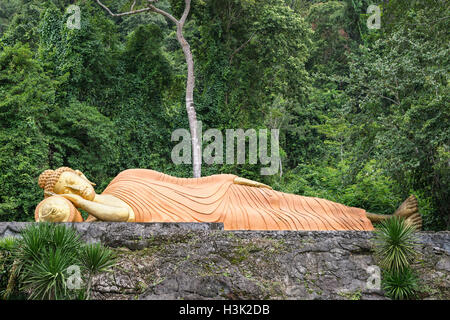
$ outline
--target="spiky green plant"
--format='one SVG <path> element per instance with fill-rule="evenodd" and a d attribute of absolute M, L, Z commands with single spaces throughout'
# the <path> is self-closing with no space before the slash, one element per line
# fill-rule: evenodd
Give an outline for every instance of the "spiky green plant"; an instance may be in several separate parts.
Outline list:
<path fill-rule="evenodd" d="M 382 285 L 383 289 L 387 296 L 393 299 L 397 300 L 401 300 L 414 298 L 418 289 L 418 278 L 410 267 L 406 267 L 399 271 L 387 271 L 383 272 L 383 278 Z"/>
<path fill-rule="evenodd" d="M 13 250 L 17 242 L 17 239 L 13 237 L 5 237 L 1 239 L 0 240 L 0 250 L 11 251 Z"/>
<path fill-rule="evenodd" d="M 106 248 L 99 244 L 87 244 L 81 248 L 80 254 L 80 258 L 83 268 L 88 272 L 87 289 L 86 288 L 87 294 L 86 299 L 89 299 L 91 290 L 92 280 L 93 276 L 101 272 L 105 272 L 110 271 L 112 267 L 116 264 L 116 257 L 112 251 Z"/>
<path fill-rule="evenodd" d="M 17 287 L 27 294 L 29 299 L 89 299 L 93 275 L 110 270 L 115 263 L 116 259 L 112 251 L 104 247 L 100 244 L 86 245 L 82 242 L 74 228 L 69 228 L 62 224 L 38 223 L 29 226 L 21 232 L 22 238 L 16 241 L 12 249 L 14 261 L 12 265 L 6 293 L 7 297 Z M 68 268 L 73 265 L 80 266 L 84 272 L 80 275 L 87 286 L 83 288 L 71 290 L 67 289 L 67 276 Z M 4 245 L 9 247 L 9 242 L 3 241 Z M 17 281 L 19 285 L 15 286 Z"/>
<path fill-rule="evenodd" d="M 406 223 L 404 219 L 395 216 L 382 222 L 375 231 L 375 254 L 379 262 L 381 268 L 394 272 L 401 272 L 403 269 L 408 267 L 416 255 L 417 240 L 415 236 L 415 230 L 413 226 Z"/>
<path fill-rule="evenodd" d="M 40 255 L 42 254 L 43 250 L 60 248 L 64 251 L 71 252 L 75 252 L 83 244 L 75 230 L 62 225 L 47 223 L 39 223 L 37 224 L 33 224 L 29 226 L 21 232 L 22 239 L 19 242 L 17 257 L 22 261 L 33 261 L 39 259 Z"/>
<path fill-rule="evenodd" d="M 47 249 L 42 252 L 41 259 L 34 261 L 33 265 L 27 271 L 27 276 L 22 279 L 23 290 L 30 292 L 29 299 L 50 299 L 59 300 L 64 299 L 70 296 L 67 289 L 66 282 L 66 272 L 67 268 L 77 262 L 76 256 L 73 256 L 73 252 L 68 251 L 61 248 L 54 249 Z"/>
<path fill-rule="evenodd" d="M 79 264 L 78 251 L 82 244 L 80 239 L 75 230 L 62 225 L 46 223 L 37 223 L 29 226 L 21 232 L 22 238 L 18 243 L 15 254 L 17 265 L 13 277 L 17 275 L 21 286 L 21 290 L 29 293 L 28 299 L 63 299 L 69 297 L 66 288 L 66 279 L 65 274 L 67 269 L 70 265 Z"/>
<path fill-rule="evenodd" d="M 7 299 L 11 296 L 12 292 L 12 286 L 13 282 L 10 283 L 10 275 L 13 270 L 14 272 L 14 258 L 13 253 L 17 243 L 17 239 L 12 237 L 6 237 L 1 239 L 0 240 L 0 298 Z"/>

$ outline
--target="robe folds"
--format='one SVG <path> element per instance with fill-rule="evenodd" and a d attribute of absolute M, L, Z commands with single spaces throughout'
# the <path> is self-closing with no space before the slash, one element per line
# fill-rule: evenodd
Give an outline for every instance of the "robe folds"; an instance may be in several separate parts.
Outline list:
<path fill-rule="evenodd" d="M 135 222 L 223 222 L 225 230 L 373 230 L 373 225 L 367 217 L 364 209 L 351 207 L 323 199 L 284 193 L 266 188 L 253 187 L 234 183 L 235 175 L 227 174 L 222 174 L 199 178 L 178 178 L 148 169 L 129 169 L 122 172 L 112 180 L 103 193 L 113 195 L 126 203 L 133 209 L 135 216 Z"/>

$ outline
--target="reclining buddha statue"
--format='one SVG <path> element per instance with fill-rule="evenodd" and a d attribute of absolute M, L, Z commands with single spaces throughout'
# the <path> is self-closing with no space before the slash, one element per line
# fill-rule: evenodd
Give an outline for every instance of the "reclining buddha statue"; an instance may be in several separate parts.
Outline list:
<path fill-rule="evenodd" d="M 129 169 L 122 172 L 115 177 L 101 194 L 96 194 L 93 185 L 82 172 L 65 167 L 54 170 L 46 170 L 39 177 L 39 185 L 44 191 L 44 200 L 35 208 L 35 221 L 70 222 L 83 222 L 79 208 L 90 214 L 85 221 L 140 222 L 222 222 L 225 230 L 373 230 L 372 223 L 388 219 L 391 215 L 373 214 L 359 208 L 351 207 L 323 199 L 279 192 L 264 184 L 229 174 L 222 174 L 199 178 L 178 178 L 147 169 Z M 405 219 L 410 224 L 419 229 L 423 222 L 418 211 L 417 199 L 412 195 L 401 204 L 394 214 Z"/>

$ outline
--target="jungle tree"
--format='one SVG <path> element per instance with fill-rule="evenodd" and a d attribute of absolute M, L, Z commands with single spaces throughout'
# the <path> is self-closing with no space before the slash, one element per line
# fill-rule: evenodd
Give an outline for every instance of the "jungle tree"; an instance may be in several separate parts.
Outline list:
<path fill-rule="evenodd" d="M 183 14 L 179 20 L 169 13 L 159 8 L 155 7 L 154 3 L 158 2 L 158 0 L 148 0 L 147 6 L 139 9 L 135 9 L 137 1 L 134 0 L 128 12 L 114 13 L 105 5 L 99 0 L 95 1 L 108 12 L 112 17 L 117 17 L 147 12 L 152 12 L 160 14 L 167 18 L 175 24 L 177 29 L 176 36 L 179 43 L 183 51 L 187 65 L 188 73 L 187 71 L 186 92 L 185 99 L 192 142 L 193 175 L 195 177 L 201 177 L 201 151 L 196 123 L 197 119 L 194 104 L 193 94 L 195 85 L 194 66 L 193 58 L 189 43 L 186 40 L 183 34 L 183 28 L 190 10 L 191 0 L 185 0 L 185 8 Z"/>

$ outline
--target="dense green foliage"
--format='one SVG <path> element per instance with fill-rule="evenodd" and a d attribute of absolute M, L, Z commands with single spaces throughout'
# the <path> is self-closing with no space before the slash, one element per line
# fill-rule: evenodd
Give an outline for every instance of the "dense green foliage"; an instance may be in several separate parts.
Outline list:
<path fill-rule="evenodd" d="M 21 232 L 22 238 L 13 242 L 15 244 L 7 246 L 8 241 L 3 240 L 0 244 L 1 251 L 9 253 L 3 264 L 9 263 L 7 282 L 2 280 L 4 298 L 11 298 L 15 292 L 21 292 L 28 299 L 38 300 L 47 299 L 57 300 L 66 299 L 89 299 L 92 277 L 99 272 L 110 270 L 115 263 L 115 257 L 112 251 L 99 244 L 84 244 L 74 229 L 58 224 L 40 223 L 29 226 Z M 71 272 L 69 268 L 74 268 L 78 267 L 79 285 L 78 289 L 73 277 L 77 276 L 76 272 Z M 76 288 L 70 288 L 70 283 Z M 6 257 L 6 253 L 1 254 Z"/>
<path fill-rule="evenodd" d="M 425 229 L 448 229 L 449 193 L 450 121 L 448 68 L 449 64 L 449 8 L 446 0 L 406 1 L 378 1 L 382 7 L 381 30 L 370 30 L 366 27 L 368 0 L 320 1 L 316 0 L 194 0 L 184 31 L 193 52 L 196 78 L 195 99 L 197 115 L 204 128 L 280 129 L 280 141 L 283 175 L 259 176 L 260 165 L 203 165 L 203 174 L 232 173 L 269 184 L 278 190 L 325 198 L 378 213 L 391 214 L 404 198 L 413 192 L 418 198 Z M 82 170 L 97 186 L 98 193 L 122 170 L 135 167 L 148 168 L 183 177 L 191 176 L 190 165 L 173 165 L 169 156 L 175 143 L 170 141 L 171 132 L 178 128 L 188 128 L 184 99 L 186 68 L 184 57 L 175 37 L 175 26 L 160 15 L 148 13 L 112 18 L 93 1 L 74 1 L 81 7 L 81 29 L 68 29 L 66 9 L 73 1 L 65 0 L 1 0 L 0 6 L 0 220 L 33 220 L 33 209 L 42 198 L 42 192 L 37 185 L 37 176 L 45 169 L 66 166 Z M 158 5 L 179 18 L 184 8 L 184 0 L 161 0 Z M 127 10 L 133 1 L 105 1 L 115 12 Z"/>

